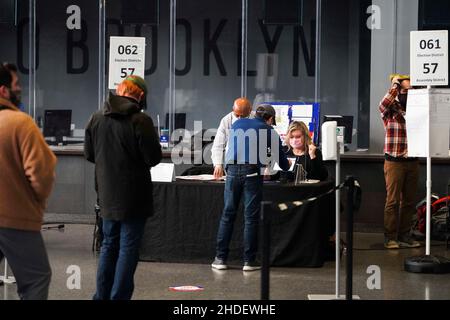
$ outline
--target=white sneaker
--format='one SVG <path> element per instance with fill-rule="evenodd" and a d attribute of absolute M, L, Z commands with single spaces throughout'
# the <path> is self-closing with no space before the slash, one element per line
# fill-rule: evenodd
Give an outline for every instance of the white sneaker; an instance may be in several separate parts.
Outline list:
<path fill-rule="evenodd" d="M 211 265 L 212 268 L 219 270 L 226 270 L 228 268 L 225 262 L 222 260 L 218 258 L 215 258 L 215 259 Z"/>
<path fill-rule="evenodd" d="M 243 267 L 243 271 L 253 271 L 260 270 L 261 268 L 261 267 L 258 263 L 254 262 L 245 262 Z"/>

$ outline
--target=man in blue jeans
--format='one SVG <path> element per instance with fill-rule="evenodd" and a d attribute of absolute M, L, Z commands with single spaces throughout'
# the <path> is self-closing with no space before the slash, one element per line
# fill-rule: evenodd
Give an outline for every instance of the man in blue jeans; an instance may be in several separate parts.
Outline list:
<path fill-rule="evenodd" d="M 100 300 L 131 300 L 134 288 L 134 274 L 138 263 L 140 243 L 143 235 L 146 219 L 153 214 L 153 207 L 152 184 L 150 174 L 150 168 L 158 164 L 162 157 L 161 148 L 157 132 L 150 117 L 141 111 L 145 108 L 147 89 L 144 79 L 137 76 L 128 76 L 117 88 L 116 95 L 110 94 L 102 110 L 94 114 L 87 125 L 85 137 L 85 156 L 88 161 L 95 163 L 95 180 L 100 210 L 103 220 L 103 240 L 101 248 L 97 274 L 97 289 L 93 299 Z"/>
<path fill-rule="evenodd" d="M 239 119 L 231 127 L 228 143 L 229 147 L 225 156 L 226 180 L 224 194 L 224 207 L 220 222 L 217 236 L 216 253 L 215 259 L 211 265 L 213 269 L 224 270 L 228 268 L 227 261 L 229 250 L 229 245 L 238 208 L 242 195 L 244 199 L 244 262 L 243 271 L 253 271 L 261 268 L 256 261 L 257 245 L 257 232 L 259 215 L 263 189 L 263 179 L 265 167 L 276 161 L 283 170 L 289 170 L 289 163 L 282 149 L 280 138 L 271 126 L 275 124 L 275 110 L 271 105 L 263 104 L 257 108 L 254 119 Z"/>

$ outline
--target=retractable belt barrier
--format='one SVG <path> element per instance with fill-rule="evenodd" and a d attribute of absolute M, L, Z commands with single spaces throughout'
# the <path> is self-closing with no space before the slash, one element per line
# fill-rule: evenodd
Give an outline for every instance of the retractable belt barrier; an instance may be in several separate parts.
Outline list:
<path fill-rule="evenodd" d="M 341 189 L 345 186 L 346 186 L 346 182 L 344 180 L 344 182 L 337 186 L 324 193 L 317 196 L 306 199 L 299 201 L 295 201 L 279 203 L 276 207 L 282 212 L 297 207 L 313 202 L 330 194 L 335 192 L 336 190 Z"/>
<path fill-rule="evenodd" d="M 276 204 L 266 201 L 261 202 L 260 218 L 262 231 L 261 240 L 262 253 L 261 286 L 261 300 L 269 300 L 270 290 L 270 224 L 272 211 L 276 208 L 281 212 L 286 211 L 316 201 L 345 187 L 347 188 L 347 203 L 346 207 L 347 221 L 347 230 L 346 234 L 347 238 L 346 280 L 346 300 L 351 300 L 352 298 L 353 254 L 353 210 L 359 208 L 360 194 L 359 189 L 355 200 L 355 185 L 358 189 L 359 185 L 353 176 L 347 176 L 344 182 L 324 193 L 307 199 L 280 203 Z"/>

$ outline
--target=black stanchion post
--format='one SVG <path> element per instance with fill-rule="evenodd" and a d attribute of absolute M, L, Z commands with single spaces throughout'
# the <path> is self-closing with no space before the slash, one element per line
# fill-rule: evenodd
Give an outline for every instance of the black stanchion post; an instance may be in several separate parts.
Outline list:
<path fill-rule="evenodd" d="M 271 202 L 263 201 L 261 204 L 260 216 L 262 233 L 261 234 L 262 261 L 261 280 L 261 300 L 269 300 L 269 296 L 270 272 L 270 216 Z"/>
<path fill-rule="evenodd" d="M 355 180 L 353 176 L 348 176 L 346 179 L 346 185 L 348 189 L 347 194 L 346 216 L 347 222 L 347 228 L 346 232 L 347 244 L 346 270 L 346 300 L 353 300 L 352 287 L 353 265 L 353 206 L 354 190 L 354 186 Z"/>

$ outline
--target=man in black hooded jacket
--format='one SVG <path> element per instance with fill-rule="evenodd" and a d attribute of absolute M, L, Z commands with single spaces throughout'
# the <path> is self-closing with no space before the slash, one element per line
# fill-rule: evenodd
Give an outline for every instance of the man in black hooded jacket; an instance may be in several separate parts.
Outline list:
<path fill-rule="evenodd" d="M 139 257 L 139 249 L 145 225 L 146 219 L 153 214 L 153 202 L 150 169 L 161 161 L 162 153 L 157 132 L 150 117 L 141 111 L 146 100 L 147 88 L 143 78 L 136 76 L 129 76 L 117 87 L 116 95 L 110 94 L 102 110 L 93 114 L 86 128 L 84 149 L 86 160 L 95 163 L 96 190 L 103 220 L 103 239 L 97 274 L 97 288 L 94 298 L 100 300 L 131 299 L 134 288 L 134 275 Z"/>

